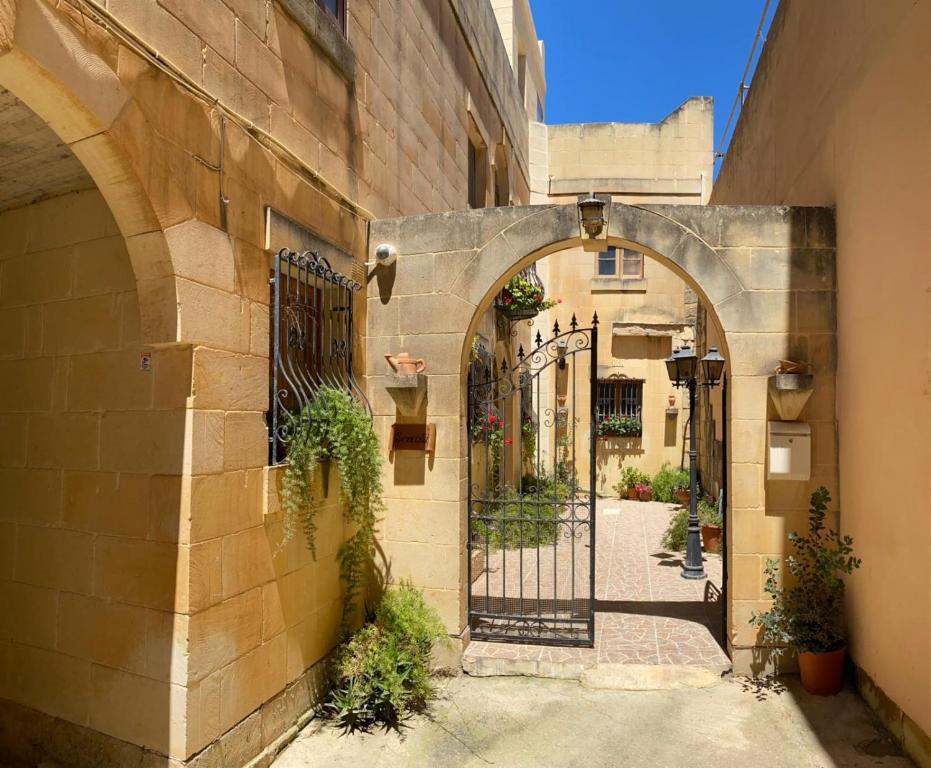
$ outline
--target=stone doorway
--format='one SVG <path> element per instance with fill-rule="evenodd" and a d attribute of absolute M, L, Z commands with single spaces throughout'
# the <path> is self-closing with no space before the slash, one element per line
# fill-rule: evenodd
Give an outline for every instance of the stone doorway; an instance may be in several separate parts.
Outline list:
<path fill-rule="evenodd" d="M 707 580 L 693 581 L 681 578 L 681 553 L 667 551 L 661 544 L 664 531 L 677 508 L 673 504 L 607 499 L 599 501 L 596 535 L 595 640 L 594 648 L 572 648 L 471 641 L 463 656 L 463 668 L 472 675 L 519 674 L 568 678 L 580 677 L 585 671 L 601 665 L 667 665 L 705 667 L 722 673 L 730 668 L 730 661 L 722 647 L 722 556 L 706 553 L 704 557 Z"/>

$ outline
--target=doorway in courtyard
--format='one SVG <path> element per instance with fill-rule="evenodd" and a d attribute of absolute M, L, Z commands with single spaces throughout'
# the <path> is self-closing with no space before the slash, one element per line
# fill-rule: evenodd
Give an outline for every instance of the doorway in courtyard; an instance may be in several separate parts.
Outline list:
<path fill-rule="evenodd" d="M 582 668 L 601 663 L 697 665 L 726 668 L 730 663 L 725 651 L 726 520 L 725 387 L 697 387 L 695 399 L 669 379 L 666 363 L 676 349 L 691 347 L 703 354 L 717 338 L 697 297 L 677 274 L 637 251 L 610 248 L 593 259 L 579 248 L 548 255 L 507 281 L 473 337 L 468 376 L 468 614 L 471 638 L 463 663 L 474 673 L 502 671 L 501 662 L 577 663 Z M 706 578 L 683 579 L 688 522 L 690 448 L 696 449 L 696 506 L 703 524 L 701 562 Z M 530 307 L 522 296 L 534 294 Z"/>

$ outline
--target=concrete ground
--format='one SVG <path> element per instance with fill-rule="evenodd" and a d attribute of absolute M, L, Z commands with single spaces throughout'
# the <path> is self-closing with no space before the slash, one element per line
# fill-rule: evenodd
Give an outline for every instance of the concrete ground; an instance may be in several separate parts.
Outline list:
<path fill-rule="evenodd" d="M 659 768 L 678 766 L 728 768 L 859 768 L 869 766 L 904 768 L 912 765 L 876 722 L 864 703 L 850 689 L 830 698 L 809 697 L 793 680 L 786 685 L 765 686 L 748 680 L 731 679 L 706 687 L 679 690 L 631 691 L 592 688 L 573 681 L 515 677 L 477 678 L 462 676 L 440 680 L 437 698 L 426 715 L 414 718 L 400 731 L 344 735 L 327 721 L 313 720 L 273 764 L 274 768 L 386 768 L 502 766 L 509 768 L 580 766 L 593 768 L 621 766 Z"/>

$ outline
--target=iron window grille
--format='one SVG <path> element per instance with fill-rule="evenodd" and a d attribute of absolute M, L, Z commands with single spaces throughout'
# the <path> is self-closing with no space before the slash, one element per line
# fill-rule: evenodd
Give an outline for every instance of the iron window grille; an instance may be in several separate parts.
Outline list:
<path fill-rule="evenodd" d="M 612 417 L 622 417 L 635 418 L 642 421 L 643 381 L 628 379 L 603 379 L 597 381 L 597 417 L 599 421 Z"/>
<path fill-rule="evenodd" d="M 270 281 L 272 297 L 269 429 L 270 465 L 281 463 L 286 458 L 288 434 L 292 423 L 323 386 L 344 390 L 371 413 L 367 398 L 355 379 L 353 365 L 353 311 L 354 295 L 362 287 L 359 283 L 333 269 L 325 258 L 312 251 L 298 253 L 285 248 L 275 256 L 273 277 Z"/>

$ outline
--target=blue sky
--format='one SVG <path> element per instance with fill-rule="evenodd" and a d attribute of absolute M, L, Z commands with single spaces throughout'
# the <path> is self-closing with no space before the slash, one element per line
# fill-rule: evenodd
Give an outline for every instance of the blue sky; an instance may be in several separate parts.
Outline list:
<path fill-rule="evenodd" d="M 530 0 L 539 36 L 545 43 L 548 91 L 545 120 L 550 123 L 629 121 L 659 121 L 690 96 L 713 96 L 715 101 L 715 145 L 717 149 L 766 0 Z M 768 14 L 771 18 L 778 3 L 773 0 Z"/>

